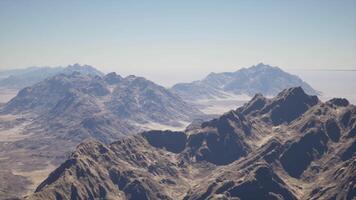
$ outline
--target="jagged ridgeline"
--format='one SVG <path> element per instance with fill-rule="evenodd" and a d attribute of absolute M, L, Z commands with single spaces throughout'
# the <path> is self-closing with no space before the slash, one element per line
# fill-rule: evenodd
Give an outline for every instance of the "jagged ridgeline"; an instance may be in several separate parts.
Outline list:
<path fill-rule="evenodd" d="M 356 107 L 349 104 L 346 99 L 333 99 L 324 103 L 315 96 L 307 95 L 300 86 L 284 90 L 271 100 L 258 93 L 252 100 L 236 110 L 232 110 L 215 119 L 190 126 L 184 131 L 148 131 L 121 139 L 108 145 L 94 140 L 88 140 L 79 145 L 72 155 L 43 181 L 37 188 L 34 194 L 28 196 L 27 199 L 122 199 L 137 200 L 160 199 L 170 200 L 236 199 L 246 200 L 257 199 L 353 199 L 356 194 L 355 138 L 356 130 Z"/>
<path fill-rule="evenodd" d="M 74 120 L 82 120 L 83 116 L 104 115 L 104 117 L 108 117 L 112 115 L 122 120 L 131 120 L 137 123 L 154 122 L 166 124 L 178 125 L 180 121 L 192 121 L 196 116 L 203 115 L 200 111 L 186 103 L 179 97 L 173 94 L 164 88 L 144 78 L 131 75 L 124 78 L 114 73 L 110 73 L 102 77 L 83 74 L 78 72 L 75 72 L 69 75 L 65 74 L 61 74 L 54 76 L 32 86 L 23 89 L 9 102 L 4 106 L 1 112 L 7 114 L 13 114 L 30 112 L 39 115 L 41 119 L 62 120 L 67 120 L 68 123 Z"/>

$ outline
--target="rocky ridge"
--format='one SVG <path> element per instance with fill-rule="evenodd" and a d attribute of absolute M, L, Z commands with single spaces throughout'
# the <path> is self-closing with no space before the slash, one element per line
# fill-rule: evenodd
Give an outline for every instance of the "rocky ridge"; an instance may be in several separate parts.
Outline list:
<path fill-rule="evenodd" d="M 355 173 L 355 157 L 356 107 L 344 99 L 333 99 L 324 103 L 315 96 L 309 96 L 299 87 L 284 90 L 275 97 L 270 99 L 257 95 L 249 102 L 240 108 L 230 111 L 215 119 L 188 127 L 185 131 L 176 132 L 168 131 L 147 131 L 134 136 L 126 137 L 107 145 L 94 140 L 89 140 L 79 145 L 69 159 L 49 175 L 37 188 L 34 194 L 25 198 L 29 199 L 180 199 L 188 200 L 217 199 L 352 199 L 356 196 Z M 292 106 L 296 107 L 292 109 L 285 109 Z"/>

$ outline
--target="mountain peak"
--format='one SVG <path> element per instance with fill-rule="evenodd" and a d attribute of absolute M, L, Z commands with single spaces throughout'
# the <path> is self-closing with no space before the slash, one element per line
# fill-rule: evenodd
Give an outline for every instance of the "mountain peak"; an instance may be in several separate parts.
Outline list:
<path fill-rule="evenodd" d="M 289 123 L 296 119 L 304 113 L 311 107 L 318 104 L 319 100 L 317 96 L 311 95 L 306 94 L 301 87 L 294 87 L 283 90 L 276 97 L 268 99 L 261 94 L 257 94 L 247 103 L 243 106 L 237 109 L 237 111 L 242 113 L 245 115 L 259 115 L 264 116 L 263 119 L 265 121 L 271 122 L 272 124 L 277 125 L 284 123 Z"/>
<path fill-rule="evenodd" d="M 70 69 L 78 69 L 76 70 L 83 68 L 94 68 L 92 66 L 84 64 L 85 65 L 78 64 L 80 63 L 74 63 L 76 64 L 69 65 L 65 68 Z"/>
<path fill-rule="evenodd" d="M 110 84 L 110 85 L 119 83 L 123 78 L 119 75 L 114 72 L 110 72 L 112 73 L 109 73 L 104 76 L 104 80 L 109 84 Z"/>
<path fill-rule="evenodd" d="M 259 99 L 264 98 L 266 98 L 262 95 L 264 94 L 258 93 L 256 93 L 251 100 Z"/>
<path fill-rule="evenodd" d="M 271 66 L 271 65 L 260 62 L 261 63 L 256 64 L 258 65 L 253 65 L 253 66 L 249 68 L 245 68 L 245 70 L 250 71 L 257 71 L 257 72 L 266 70 L 271 71 L 280 71 L 284 73 L 279 67 L 275 66 Z"/>
<path fill-rule="evenodd" d="M 258 68 L 273 68 L 273 67 L 267 64 L 265 64 L 261 62 L 259 63 L 258 64 L 253 66 L 253 67 Z"/>
<path fill-rule="evenodd" d="M 255 66 L 257 67 L 270 66 L 268 65 L 267 65 L 262 62 L 259 63 Z"/>
<path fill-rule="evenodd" d="M 302 87 L 299 86 L 297 87 L 288 88 L 279 93 L 276 97 L 276 99 L 285 99 L 286 101 L 289 99 L 293 100 L 294 101 L 303 102 L 307 104 L 311 103 L 314 104 L 314 103 L 316 104 L 319 100 L 317 96 L 315 95 L 310 95 L 306 94 Z"/>
<path fill-rule="evenodd" d="M 291 96 L 304 97 L 308 96 L 300 86 L 296 86 L 298 87 L 294 87 L 288 88 L 279 93 L 278 96 Z"/>
<path fill-rule="evenodd" d="M 245 94 L 251 96 L 257 93 L 260 93 L 264 95 L 273 96 L 277 95 L 282 89 L 293 87 L 300 86 L 309 94 L 319 94 L 311 86 L 297 76 L 288 73 L 277 67 L 262 63 L 262 62 L 247 68 L 242 68 L 234 72 L 211 73 L 204 79 L 184 84 L 177 84 L 172 88 L 174 92 L 188 99 L 195 100 L 200 100 L 204 98 L 210 99 L 219 98 L 225 98 L 230 96 L 225 94 L 237 95 Z"/>
<path fill-rule="evenodd" d="M 63 73 L 67 73 L 66 74 L 73 72 L 79 72 L 83 74 L 94 76 L 103 76 L 104 74 L 100 71 L 93 67 L 94 66 L 83 64 L 85 65 L 81 65 L 78 63 L 76 63 L 72 65 L 68 65 L 65 69 L 64 67 Z"/>
<path fill-rule="evenodd" d="M 318 97 L 314 95 L 307 95 L 301 87 L 293 87 L 284 90 L 275 97 L 271 99 L 271 103 L 264 108 L 262 112 L 267 113 L 265 112 L 270 112 L 271 116 L 270 117 L 273 123 L 273 124 L 277 125 L 286 122 L 288 123 L 300 116 L 305 112 L 311 107 L 317 104 L 319 101 Z"/>

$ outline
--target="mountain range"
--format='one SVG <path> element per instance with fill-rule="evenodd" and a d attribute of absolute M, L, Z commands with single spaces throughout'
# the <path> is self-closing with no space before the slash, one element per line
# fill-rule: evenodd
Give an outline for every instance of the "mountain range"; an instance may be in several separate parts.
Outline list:
<path fill-rule="evenodd" d="M 266 96 L 274 96 L 283 89 L 300 86 L 309 94 L 318 94 L 318 91 L 314 90 L 311 86 L 296 76 L 286 72 L 277 67 L 274 67 L 260 63 L 248 68 L 243 68 L 234 72 L 210 73 L 208 76 L 201 80 L 194 81 L 190 83 L 179 83 L 173 86 L 171 90 L 187 100 L 194 101 L 205 99 L 220 99 L 229 98 L 238 95 L 245 95 L 252 96 L 258 93 L 260 93 Z"/>
<path fill-rule="evenodd" d="M 94 76 L 103 76 L 104 74 L 90 65 L 81 65 L 77 63 L 66 67 L 32 67 L 21 69 L 10 70 L 0 71 L 0 87 L 6 88 L 17 89 L 21 89 L 28 86 L 31 86 L 39 82 L 58 74 L 66 74 L 68 75 L 74 72 L 79 72 L 83 74 Z"/>
<path fill-rule="evenodd" d="M 14 81 L 13 88 L 20 87 L 16 82 L 31 84 L 20 90 L 17 95 L 8 102 L 0 106 L 0 199 L 11 199 L 25 195 L 27 199 L 232 199 L 352 199 L 355 195 L 355 156 L 356 108 L 345 99 L 337 98 L 323 103 L 315 95 L 320 93 L 297 77 L 263 63 L 234 72 L 211 74 L 202 80 L 186 84 L 178 84 L 168 90 L 144 78 L 132 75 L 123 77 L 113 72 L 105 75 L 91 66 L 75 64 L 64 68 L 31 68 L 0 73 L 0 77 L 8 77 L 7 82 Z M 211 100 L 213 106 L 217 103 L 216 99 L 229 99 L 243 94 L 252 99 L 238 108 L 239 103 L 232 102 L 234 109 L 219 115 L 207 115 L 199 104 L 203 99 Z"/>
<path fill-rule="evenodd" d="M 214 119 L 199 123 L 192 124 L 183 131 L 148 131 L 122 138 L 110 144 L 104 144 L 96 140 L 90 139 L 80 144 L 73 153 L 38 186 L 33 194 L 28 195 L 25 199 L 119 199 L 136 200 L 163 199 L 167 200 L 174 199 L 192 200 L 217 199 L 247 200 L 254 199 L 353 199 L 356 195 L 356 164 L 355 160 L 356 108 L 345 99 L 335 98 L 323 103 L 315 96 L 306 94 L 300 86 L 284 90 L 272 98 L 267 98 L 260 94 L 255 95 L 249 102 Z"/>
<path fill-rule="evenodd" d="M 106 144 L 113 142 L 126 135 L 158 127 L 183 129 L 185 125 L 197 118 L 204 117 L 203 113 L 186 103 L 179 97 L 163 87 L 141 77 L 132 76 L 122 77 L 113 72 L 103 76 L 96 76 L 88 75 L 77 72 L 69 74 L 62 73 L 44 80 L 34 85 L 20 90 L 17 96 L 0 108 L 0 183 L 0 196 L 6 195 L 11 196 L 31 189 L 38 181 L 39 176 L 32 175 L 38 173 L 46 176 L 46 172 L 61 163 L 78 144 L 87 138 L 94 138 Z M 10 178 L 13 182 L 3 181 Z M 24 180 L 24 176 L 31 180 Z"/>
<path fill-rule="evenodd" d="M 17 96 L 7 103 L 2 110 L 3 113 L 7 113 L 32 112 L 50 119 L 54 119 L 61 116 L 70 117 L 71 115 L 88 116 L 85 112 L 91 112 L 91 114 L 109 112 L 115 115 L 120 119 L 129 119 L 139 123 L 144 123 L 150 121 L 168 124 L 179 124 L 179 120 L 184 121 L 190 121 L 192 116 L 201 114 L 200 112 L 184 102 L 181 98 L 162 87 L 144 78 L 131 75 L 124 78 L 114 72 L 110 73 L 103 77 L 86 75 L 78 72 L 75 72 L 69 75 L 61 74 L 52 77 L 30 87 L 25 88 L 20 91 Z"/>
<path fill-rule="evenodd" d="M 260 93 L 266 96 L 274 96 L 280 91 L 286 88 L 300 86 L 309 94 L 321 94 L 297 76 L 290 74 L 277 67 L 274 67 L 261 63 L 248 68 L 243 68 L 235 72 L 212 73 L 202 80 L 194 81 L 190 83 L 179 83 L 168 89 L 179 96 L 184 100 L 206 114 L 213 115 L 219 115 L 226 111 L 244 103 L 250 99 L 255 93 Z M 64 74 L 69 75 L 76 72 L 92 76 L 103 76 L 102 72 L 88 65 L 84 65 L 74 64 L 67 67 L 33 67 L 16 70 L 0 71 L 0 103 L 5 103 L 15 96 L 18 91 L 24 87 L 32 85 L 41 81 L 59 74 Z"/>

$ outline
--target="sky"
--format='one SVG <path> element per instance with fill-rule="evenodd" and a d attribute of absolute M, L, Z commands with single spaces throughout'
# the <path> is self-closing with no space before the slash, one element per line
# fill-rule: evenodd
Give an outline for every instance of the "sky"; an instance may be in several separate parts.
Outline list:
<path fill-rule="evenodd" d="M 285 70 L 306 69 L 356 69 L 356 0 L 251 0 L 247 1 L 233 0 L 209 0 L 181 1 L 155 0 L 148 1 L 92 0 L 51 1 L 45 0 L 0 0 L 0 70 L 37 66 L 64 66 L 75 63 L 92 65 L 105 72 L 115 71 L 123 75 L 133 74 L 143 76 L 165 85 L 202 78 L 211 72 L 235 71 L 242 67 L 247 67 L 261 62 L 280 67 Z"/>

